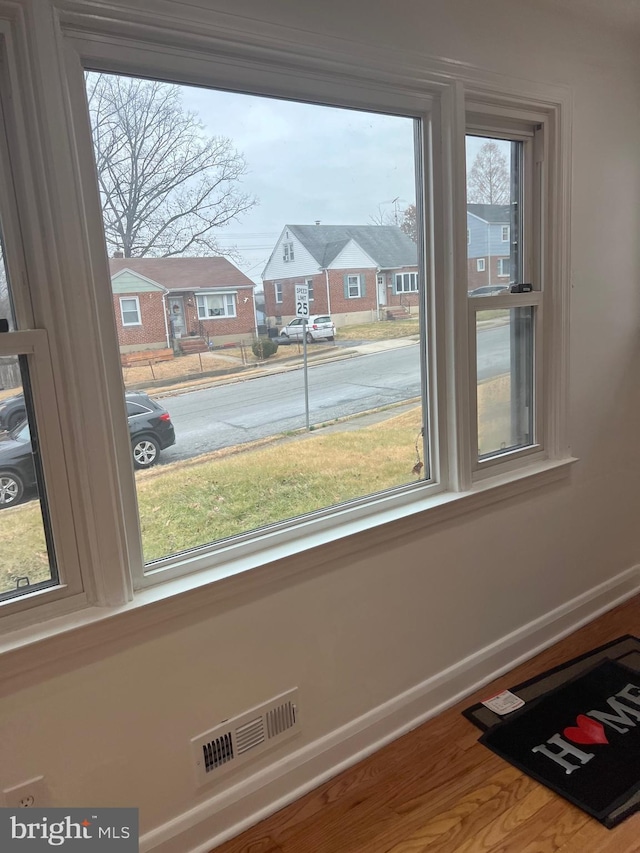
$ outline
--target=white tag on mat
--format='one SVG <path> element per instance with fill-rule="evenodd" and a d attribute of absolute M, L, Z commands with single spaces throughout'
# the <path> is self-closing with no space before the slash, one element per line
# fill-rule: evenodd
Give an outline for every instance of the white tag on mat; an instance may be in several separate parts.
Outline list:
<path fill-rule="evenodd" d="M 480 703 L 499 715 L 505 715 L 523 706 L 525 701 L 510 691 L 506 690 Z"/>

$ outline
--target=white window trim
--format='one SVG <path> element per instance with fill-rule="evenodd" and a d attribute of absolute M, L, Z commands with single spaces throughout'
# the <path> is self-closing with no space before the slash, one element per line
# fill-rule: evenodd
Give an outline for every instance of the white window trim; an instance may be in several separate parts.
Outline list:
<path fill-rule="evenodd" d="M 235 319 L 237 316 L 237 301 L 235 293 L 214 293 L 196 294 L 196 304 L 198 321 L 213 321 L 227 319 Z M 206 301 L 208 297 L 219 296 L 224 297 L 224 306 L 223 313 L 219 314 L 209 315 Z M 201 310 L 200 299 L 204 300 L 204 308 L 205 314 L 201 315 Z M 232 298 L 232 312 L 229 312 L 228 297 Z"/>
<path fill-rule="evenodd" d="M 347 274 L 347 299 L 354 299 L 361 298 L 362 294 L 362 288 L 361 290 L 362 281 L 361 274 Z M 352 287 L 357 287 L 357 294 L 352 295 L 351 290 Z M 351 279 L 357 279 L 357 282 L 351 283 Z"/>
<path fill-rule="evenodd" d="M 498 258 L 497 261 L 498 268 L 497 277 L 502 278 L 509 278 L 510 274 L 509 270 L 505 273 L 506 272 L 500 272 L 500 270 L 504 270 L 505 266 L 504 262 L 506 261 L 510 263 L 510 258 Z"/>
<path fill-rule="evenodd" d="M 123 327 L 142 326 L 139 296 L 120 296 L 119 300 L 120 304 L 121 320 Z M 133 322 L 129 322 L 125 321 L 125 317 L 124 301 L 135 301 L 136 309 L 138 319 Z M 129 310 L 127 313 L 131 313 Z"/>
<path fill-rule="evenodd" d="M 283 304 L 283 282 L 274 282 L 274 296 L 276 304 Z"/>
<path fill-rule="evenodd" d="M 479 272 L 485 272 L 486 270 L 486 263 L 485 258 L 478 258 L 476 261 L 476 271 Z"/>
<path fill-rule="evenodd" d="M 307 278 L 305 283 L 306 283 L 308 290 L 309 297 L 309 302 L 314 302 L 313 288 L 314 290 L 314 282 L 313 278 Z"/>
<path fill-rule="evenodd" d="M 392 532 L 385 525 L 408 518 L 419 528 L 447 517 L 447 512 L 466 512 L 564 475 L 570 462 L 567 435 L 567 413 L 570 126 L 570 99 L 566 89 L 504 80 L 502 97 L 496 75 L 425 57 L 391 60 L 360 44 L 339 46 L 321 36 L 309 36 L 314 48 L 300 55 L 296 30 L 270 29 L 248 22 L 242 37 L 213 11 L 203 20 L 182 21 L 179 29 L 170 14 L 158 13 L 151 25 L 139 9 L 131 9 L 125 21 L 76 6 L 59 10 L 64 35 L 57 45 L 62 74 L 41 73 L 36 86 L 22 99 L 27 119 L 16 135 L 37 140 L 37 144 L 17 147 L 21 175 L 33 172 L 31 220 L 45 220 L 58 252 L 41 251 L 50 296 L 34 286 L 35 311 L 47 317 L 54 339 L 53 382 L 64 377 L 75 393 L 61 395 L 61 417 L 71 436 L 86 412 L 99 452 L 68 460 L 68 472 L 83 537 L 93 544 L 84 566 L 93 600 L 107 609 L 74 621 L 77 625 L 117 614 L 126 622 L 126 614 L 162 600 L 167 607 L 146 609 L 150 620 L 189 605 L 189 591 L 198 588 L 216 597 L 236 581 L 245 588 L 255 585 L 251 565 L 263 565 L 267 555 L 280 550 L 282 558 L 317 547 L 320 562 L 328 557 L 321 543 L 340 537 L 346 550 L 354 543 L 347 538 L 364 528 L 384 542 Z M 202 568 L 204 575 L 183 577 L 177 588 L 167 583 L 139 594 L 133 603 L 127 556 L 133 569 L 141 557 L 135 507 L 135 492 L 121 390 L 116 332 L 99 325 L 112 306 L 102 235 L 94 225 L 100 204 L 92 180 L 92 164 L 81 71 L 83 57 L 93 67 L 288 97 L 406 114 L 428 113 L 432 98 L 439 99 L 445 138 L 457 140 L 436 165 L 443 176 L 435 207 L 457 225 L 454 233 L 445 234 L 445 246 L 430 246 L 428 282 L 434 282 L 434 267 L 448 294 L 447 322 L 430 342 L 430 387 L 437 387 L 437 404 L 430 409 L 431 434 L 449 437 L 432 460 L 433 475 L 448 488 L 419 486 L 327 513 L 301 525 L 290 526 L 285 536 L 270 533 L 230 546 L 235 550 L 193 555 L 188 569 Z M 474 485 L 469 438 L 468 334 L 455 334 L 467 326 L 464 166 L 464 103 L 483 118 L 490 130 L 493 118 L 534 117 L 550 131 L 544 148 L 552 166 L 545 178 L 548 201 L 542 223 L 551 236 L 539 280 L 549 286 L 544 308 L 552 320 L 544 325 L 546 454 L 513 471 L 508 462 Z M 18 94 L 30 84 L 29 56 L 18 61 L 13 79 Z M 90 284 L 87 292 L 65 297 L 64 283 L 79 276 Z M 82 369 L 75 368 L 76 357 L 65 329 L 80 329 L 73 345 L 80 348 Z M 46 116 L 55 132 L 43 140 L 38 132 L 40 116 Z M 163 33 L 172 50 L 158 48 L 158 33 Z M 73 122 L 78 151 L 67 145 Z M 77 199 L 91 215 L 84 222 Z M 9 35 L 23 23 L 8 22 Z M 425 297 L 434 308 L 431 287 Z"/>
<path fill-rule="evenodd" d="M 504 242 L 509 242 L 510 238 L 510 226 L 502 226 L 501 235 L 501 241 Z"/>
<path fill-rule="evenodd" d="M 418 292 L 418 272 L 405 272 L 403 273 L 395 273 L 395 291 L 396 295 L 416 293 Z M 415 283 L 415 287 L 411 287 L 407 290 L 404 289 L 403 275 L 408 275 L 414 277 L 410 280 L 411 284 Z M 402 284 L 402 287 L 398 287 L 399 280 Z"/>

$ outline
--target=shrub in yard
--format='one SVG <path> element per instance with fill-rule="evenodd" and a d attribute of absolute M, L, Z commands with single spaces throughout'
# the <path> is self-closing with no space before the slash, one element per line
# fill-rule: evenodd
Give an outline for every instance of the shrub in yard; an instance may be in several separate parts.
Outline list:
<path fill-rule="evenodd" d="M 271 339 L 267 338 L 260 338 L 252 343 L 252 349 L 253 353 L 258 359 L 263 360 L 268 358 L 276 353 L 278 349 L 278 343 Z"/>

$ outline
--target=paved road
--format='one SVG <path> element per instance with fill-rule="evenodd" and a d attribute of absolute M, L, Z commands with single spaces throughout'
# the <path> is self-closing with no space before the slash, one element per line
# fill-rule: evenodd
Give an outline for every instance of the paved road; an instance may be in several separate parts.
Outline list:
<path fill-rule="evenodd" d="M 162 453 L 161 461 L 165 463 L 188 458 L 217 449 L 299 429 L 305 427 L 304 390 L 304 371 L 298 369 L 169 396 L 162 400 L 172 417 L 176 430 L 177 444 Z M 309 386 L 310 423 L 315 425 L 420 396 L 421 390 L 417 343 L 393 349 L 335 361 L 312 364 L 308 368 Z M 482 330 L 479 351 L 479 373 L 481 379 L 504 372 L 508 369 L 509 357 L 508 326 Z"/>

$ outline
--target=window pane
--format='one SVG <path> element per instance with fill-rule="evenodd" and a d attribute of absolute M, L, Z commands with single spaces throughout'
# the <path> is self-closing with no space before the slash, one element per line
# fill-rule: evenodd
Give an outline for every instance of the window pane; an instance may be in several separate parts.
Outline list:
<path fill-rule="evenodd" d="M 507 292 L 511 283 L 522 283 L 521 216 L 522 181 L 521 176 L 522 142 L 467 135 L 467 228 L 468 292 L 470 296 L 489 296 Z"/>
<path fill-rule="evenodd" d="M 483 310 L 476 313 L 478 433 L 479 457 L 483 458 L 503 451 L 531 445 L 534 441 L 533 426 L 533 374 L 534 308 L 528 307 L 506 310 Z"/>
<path fill-rule="evenodd" d="M 49 532 L 50 528 L 44 492 L 36 430 L 32 415 L 32 406 L 24 401 L 29 398 L 28 367 L 25 355 L 0 358 L 0 501 L 0 600 L 56 584 L 58 579 Z"/>
<path fill-rule="evenodd" d="M 409 484 L 428 477 L 421 369 L 421 283 L 417 252 L 415 119 L 148 81 L 108 74 L 87 73 L 87 88 L 114 298 L 138 298 L 141 326 L 118 329 L 125 386 L 161 399 L 159 419 L 167 428 L 161 443 L 152 423 L 143 436 L 131 431 L 145 562 Z M 296 320 L 295 285 L 307 280 L 314 308 L 305 328 Z M 138 190 L 149 203 L 131 207 L 131 176 L 142 174 L 151 184 Z"/>

